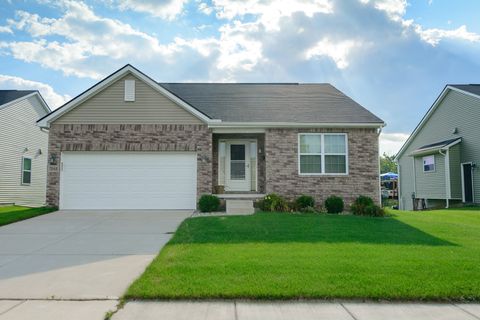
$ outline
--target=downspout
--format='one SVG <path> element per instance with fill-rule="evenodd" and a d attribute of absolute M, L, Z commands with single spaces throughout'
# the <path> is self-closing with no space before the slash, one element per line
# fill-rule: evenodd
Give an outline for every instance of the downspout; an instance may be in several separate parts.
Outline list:
<path fill-rule="evenodd" d="M 380 163 L 380 148 L 379 141 L 382 130 L 382 128 L 381 126 L 378 130 L 377 135 L 377 141 L 378 159 L 378 190 L 379 200 L 379 204 L 382 208 L 382 200 L 381 185 L 381 181 L 380 176 L 381 172 Z"/>
<path fill-rule="evenodd" d="M 450 194 L 449 196 L 450 190 L 450 177 L 449 170 L 450 172 L 449 163 L 449 150 L 447 149 L 446 153 L 441 152 L 444 150 L 440 149 L 439 152 L 440 154 L 444 156 L 445 172 L 445 180 L 446 204 L 445 208 L 447 209 L 449 208 L 449 204 Z"/>
<path fill-rule="evenodd" d="M 398 201 L 399 209 L 402 210 L 404 209 L 403 202 L 401 195 L 401 167 L 398 161 L 397 162 L 397 171 L 398 175 L 397 188 L 397 197 Z M 402 201 L 400 200 L 402 199 Z"/>

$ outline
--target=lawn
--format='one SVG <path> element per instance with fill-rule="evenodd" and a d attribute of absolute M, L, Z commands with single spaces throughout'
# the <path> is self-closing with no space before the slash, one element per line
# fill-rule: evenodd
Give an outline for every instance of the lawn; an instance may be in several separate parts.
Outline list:
<path fill-rule="evenodd" d="M 7 206 L 3 207 L 0 207 L 0 226 L 6 225 L 12 223 L 45 214 L 57 210 L 57 209 L 49 207 L 43 207 L 35 208 L 16 206 Z"/>
<path fill-rule="evenodd" d="M 385 218 L 327 215 L 271 213 L 261 213 L 250 216 L 213 217 L 191 218 L 183 222 L 172 239 L 164 248 L 141 277 L 132 284 L 124 297 L 132 299 L 204 299 L 227 298 L 278 299 L 313 298 L 354 298 L 406 300 L 480 300 L 480 211 L 464 209 L 421 212 L 406 212 L 392 211 L 393 216 Z"/>

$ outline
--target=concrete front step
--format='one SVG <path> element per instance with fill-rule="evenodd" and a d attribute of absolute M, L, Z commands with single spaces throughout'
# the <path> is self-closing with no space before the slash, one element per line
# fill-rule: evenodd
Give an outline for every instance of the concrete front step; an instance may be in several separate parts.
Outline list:
<path fill-rule="evenodd" d="M 233 214 L 236 215 L 246 215 L 253 214 L 254 212 L 253 200 L 248 200 L 230 199 L 226 199 L 226 211 L 227 215 Z"/>

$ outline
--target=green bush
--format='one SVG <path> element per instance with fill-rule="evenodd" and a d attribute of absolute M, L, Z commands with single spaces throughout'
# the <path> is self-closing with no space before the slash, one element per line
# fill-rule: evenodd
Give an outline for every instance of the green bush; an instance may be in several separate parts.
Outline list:
<path fill-rule="evenodd" d="M 351 211 L 354 215 L 377 216 L 384 216 L 385 214 L 384 210 L 380 207 L 374 204 L 374 202 L 370 197 L 364 196 L 359 196 L 350 207 Z"/>
<path fill-rule="evenodd" d="M 295 201 L 295 209 L 302 211 L 306 209 L 307 208 L 314 208 L 315 206 L 315 202 L 313 197 L 312 196 L 304 195 L 300 195 Z"/>
<path fill-rule="evenodd" d="M 379 206 L 375 205 L 369 205 L 371 206 L 366 206 L 364 210 L 365 214 L 365 215 L 369 216 L 378 217 L 382 217 L 386 214 L 385 213 L 384 209 Z"/>
<path fill-rule="evenodd" d="M 325 201 L 325 209 L 326 209 L 328 213 L 339 213 L 343 212 L 344 206 L 343 198 L 336 196 L 329 196 Z"/>
<path fill-rule="evenodd" d="M 211 212 L 218 211 L 220 205 L 220 201 L 218 197 L 213 195 L 202 195 L 199 200 L 198 205 L 199 210 L 202 212 Z"/>
<path fill-rule="evenodd" d="M 268 212 L 276 211 L 280 211 L 282 212 L 289 211 L 289 206 L 287 201 L 282 197 L 274 193 L 273 193 L 266 195 L 259 203 L 259 208 L 263 211 L 270 211 Z"/>

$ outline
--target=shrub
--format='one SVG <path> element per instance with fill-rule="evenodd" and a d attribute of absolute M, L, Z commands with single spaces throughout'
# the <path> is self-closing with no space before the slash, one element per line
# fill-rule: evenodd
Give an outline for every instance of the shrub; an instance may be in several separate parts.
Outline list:
<path fill-rule="evenodd" d="M 382 217 L 386 214 L 385 213 L 384 209 L 376 205 L 369 205 L 371 206 L 366 206 L 364 210 L 365 214 L 365 215 L 369 216 L 378 217 Z"/>
<path fill-rule="evenodd" d="M 213 195 L 202 195 L 199 200 L 198 205 L 200 211 L 203 212 L 211 212 L 218 211 L 220 205 L 220 201 L 218 197 Z"/>
<path fill-rule="evenodd" d="M 311 206 L 307 206 L 309 207 L 306 207 L 299 209 L 300 212 L 305 213 L 316 213 L 318 212 L 316 208 Z"/>
<path fill-rule="evenodd" d="M 374 204 L 374 202 L 370 197 L 364 196 L 359 196 L 354 202 L 351 206 L 351 212 L 355 215 L 378 216 L 384 216 L 385 212 L 382 208 Z"/>
<path fill-rule="evenodd" d="M 313 197 L 312 196 L 304 195 L 300 195 L 295 201 L 295 209 L 302 211 L 307 208 L 314 208 L 315 206 L 315 202 Z"/>
<path fill-rule="evenodd" d="M 329 196 L 325 201 L 325 207 L 328 213 L 339 213 L 343 212 L 344 206 L 343 198 L 336 196 Z"/>
<path fill-rule="evenodd" d="M 263 211 L 288 211 L 289 207 L 287 201 L 282 197 L 274 193 L 272 193 L 265 196 L 264 199 L 259 202 L 259 208 Z"/>

